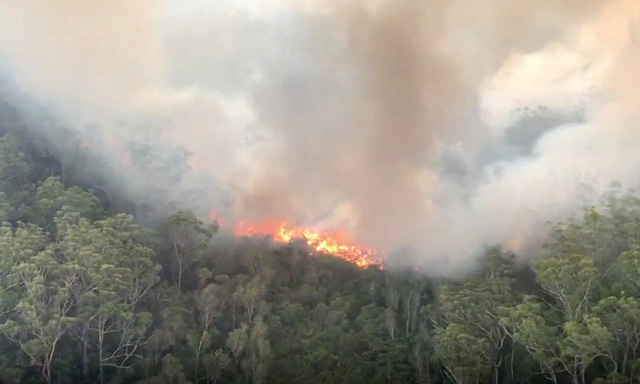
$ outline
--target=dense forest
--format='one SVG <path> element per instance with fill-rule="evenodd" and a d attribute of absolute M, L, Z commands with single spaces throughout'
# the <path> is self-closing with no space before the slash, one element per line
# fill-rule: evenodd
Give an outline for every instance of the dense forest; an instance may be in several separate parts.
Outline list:
<path fill-rule="evenodd" d="M 256 384 L 491 383 L 630 383 L 640 380 L 640 201 L 634 194 L 618 194 L 600 209 L 591 208 L 580 217 L 553 226 L 539 256 L 526 265 L 516 264 L 516 256 L 498 248 L 488 249 L 476 271 L 462 280 L 436 280 L 419 271 L 369 268 L 365 270 L 328 255 L 311 255 L 300 241 L 280 246 L 265 239 L 242 238 L 227 246 L 214 246 L 219 236 L 216 223 L 204 223 L 190 213 L 177 211 L 153 224 L 141 223 L 135 212 L 83 184 L 80 179 L 61 172 L 60 162 L 22 129 L 3 124 L 0 142 L 0 323 L 0 383 L 252 383 Z"/>

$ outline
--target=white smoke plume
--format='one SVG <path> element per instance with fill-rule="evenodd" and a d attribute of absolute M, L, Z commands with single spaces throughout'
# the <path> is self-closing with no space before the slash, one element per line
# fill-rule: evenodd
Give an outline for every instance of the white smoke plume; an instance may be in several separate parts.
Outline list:
<path fill-rule="evenodd" d="M 584 203 L 585 185 L 593 196 L 605 191 L 614 180 L 630 187 L 638 183 L 635 170 L 640 162 L 640 144 L 636 127 L 640 55 L 633 23 L 640 17 L 640 2 L 629 0 L 546 0 L 519 3 L 508 0 L 340 0 L 289 1 L 117 0 L 0 0 L 0 62 L 8 63 L 17 88 L 53 110 L 59 119 L 75 129 L 113 170 L 113 180 L 135 198 L 174 202 L 205 215 L 210 209 L 241 218 L 284 217 L 296 223 L 347 226 L 357 239 L 387 252 L 408 245 L 416 256 L 411 260 L 433 273 L 465 272 L 483 246 L 501 243 L 521 251 L 544 231 L 543 223 L 574 213 Z M 152 158 L 130 151 L 140 148 L 181 148 L 189 150 L 188 171 L 180 168 L 180 155 Z M 40 132 L 56 138 L 56 132 L 44 125 Z M 220 190 L 229 190 L 233 200 L 222 198 Z"/>

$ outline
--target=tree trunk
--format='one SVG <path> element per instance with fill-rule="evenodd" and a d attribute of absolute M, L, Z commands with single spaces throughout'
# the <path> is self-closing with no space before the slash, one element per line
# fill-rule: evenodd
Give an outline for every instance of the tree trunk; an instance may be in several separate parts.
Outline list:
<path fill-rule="evenodd" d="M 101 323 L 98 331 L 99 347 L 98 345 L 99 357 L 99 380 L 100 384 L 104 384 L 104 378 L 103 349 L 104 337 L 103 326 Z"/>
<path fill-rule="evenodd" d="M 370 290 L 371 300 L 371 302 L 369 303 L 373 304 L 374 302 L 374 283 L 372 280 Z"/>
<path fill-rule="evenodd" d="M 43 376 L 48 384 L 52 383 L 51 382 L 51 365 L 49 361 L 48 362 L 48 358 L 49 357 L 45 358 L 45 362 L 43 366 L 42 372 Z"/>
<path fill-rule="evenodd" d="M 195 383 L 197 384 L 199 380 L 198 379 L 198 370 L 199 366 L 200 352 L 204 336 L 204 332 L 203 332 L 200 339 L 199 344 L 195 352 L 194 376 Z"/>
<path fill-rule="evenodd" d="M 51 384 L 52 375 L 51 374 L 51 368 L 53 357 L 55 350 L 55 343 L 54 343 L 50 350 L 45 356 L 43 363 L 42 373 L 45 379 L 48 384 Z"/>
<path fill-rule="evenodd" d="M 407 337 L 409 336 L 410 326 L 410 311 L 411 311 L 409 307 L 408 306 L 407 313 L 407 317 L 405 325 L 405 337 Z"/>
<path fill-rule="evenodd" d="M 194 379 L 196 384 L 197 384 L 199 380 L 198 377 L 198 369 L 199 353 L 196 353 L 194 371 Z"/>
<path fill-rule="evenodd" d="M 89 382 L 89 360 L 88 349 L 89 345 L 88 338 L 88 327 L 85 325 L 83 325 L 82 336 L 82 367 L 83 377 L 85 382 Z"/>
<path fill-rule="evenodd" d="M 178 279 L 178 292 L 181 292 L 182 280 L 182 271 L 183 273 L 182 267 L 182 263 L 180 262 L 179 261 Z"/>
<path fill-rule="evenodd" d="M 104 366 L 101 362 L 99 365 L 99 376 L 100 384 L 104 384 Z M 100 357 L 102 360 L 102 350 L 100 353 Z"/>
<path fill-rule="evenodd" d="M 235 312 L 236 302 L 234 298 L 232 308 L 232 329 L 235 329 L 236 319 L 236 310 Z"/>
<path fill-rule="evenodd" d="M 573 372 L 571 372 L 572 382 L 572 384 L 580 384 L 578 368 L 579 364 L 578 365 L 578 360 L 577 355 L 574 359 Z"/>
<path fill-rule="evenodd" d="M 623 375 L 626 371 L 626 369 L 628 358 L 628 350 L 629 349 L 625 348 L 623 356 L 623 360 L 621 368 L 621 372 Z"/>
<path fill-rule="evenodd" d="M 515 346 L 515 341 L 512 339 L 511 338 L 512 344 L 510 360 L 510 376 L 511 383 L 515 383 L 514 366 Z"/>
<path fill-rule="evenodd" d="M 413 306 L 411 320 L 411 331 L 414 331 L 417 327 L 418 320 L 417 319 L 420 307 L 420 296 L 418 295 L 417 294 L 413 301 L 414 305 Z"/>

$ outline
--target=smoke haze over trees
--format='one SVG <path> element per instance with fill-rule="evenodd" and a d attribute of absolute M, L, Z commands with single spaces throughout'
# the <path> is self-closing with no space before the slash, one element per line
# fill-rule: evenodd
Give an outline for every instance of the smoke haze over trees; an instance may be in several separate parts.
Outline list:
<path fill-rule="evenodd" d="M 639 40 L 640 3 L 636 0 L 543 0 L 519 3 L 509 0 L 329 0 L 297 1 L 111 0 L 0 0 L 0 383 L 278 384 L 503 383 L 629 384 L 640 381 L 640 219 Z M 312 250 L 302 238 L 283 245 L 268 237 L 233 237 L 216 218 L 254 220 L 276 218 L 321 230 L 340 229 L 386 255 L 385 268 L 363 268 Z"/>
<path fill-rule="evenodd" d="M 632 383 L 640 380 L 638 348 L 640 333 L 640 258 L 638 232 L 640 225 L 640 197 L 614 188 L 608 193 L 606 209 L 589 209 L 573 219 L 555 224 L 535 260 L 517 268 L 514 254 L 498 247 L 485 250 L 476 269 L 462 279 L 437 279 L 426 277 L 425 270 L 361 268 L 329 255 L 313 254 L 302 240 L 279 245 L 264 237 L 229 239 L 221 236 L 217 222 L 205 223 L 186 210 L 140 225 L 144 218 L 135 219 L 125 211 L 137 208 L 121 194 L 82 188 L 84 172 L 73 172 L 77 159 L 69 163 L 50 153 L 47 141 L 31 139 L 20 122 L 20 115 L 3 103 L 0 145 L 0 322 L 0 381 L 4 383 L 357 383 Z"/>
<path fill-rule="evenodd" d="M 638 17 L 638 3 L 632 0 L 542 1 L 520 4 L 499 0 L 447 1 L 286 1 L 218 2 L 216 6 L 200 1 L 70 1 L 3 1 L 0 13 L 0 57 L 16 99 L 37 101 L 65 126 L 76 132 L 97 159 L 89 173 L 101 172 L 135 201 L 157 207 L 177 201 L 203 219 L 211 208 L 230 217 L 249 219 L 283 217 L 297 224 L 348 228 L 359 241 L 389 252 L 405 247 L 412 249 L 412 264 L 426 264 L 443 274 L 466 272 L 484 247 L 496 243 L 519 244 L 518 253 L 531 253 L 547 220 L 558 220 L 582 209 L 586 184 L 599 196 L 614 182 L 636 187 L 637 142 L 632 122 L 637 109 L 633 81 L 638 58 L 633 20 Z M 43 121 L 37 130 L 59 146 L 68 145 L 65 134 Z M 543 116 L 530 115 L 525 108 L 535 111 L 544 106 Z M 152 160 L 127 162 L 141 153 Z"/>

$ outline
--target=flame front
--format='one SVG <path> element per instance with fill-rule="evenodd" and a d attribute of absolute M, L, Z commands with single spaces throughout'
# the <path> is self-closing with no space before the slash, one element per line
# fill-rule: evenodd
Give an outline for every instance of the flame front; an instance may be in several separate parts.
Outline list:
<path fill-rule="evenodd" d="M 255 223 L 244 221 L 237 222 L 233 230 L 235 236 L 264 236 L 269 235 L 273 237 L 274 241 L 282 243 L 288 243 L 296 239 L 303 239 L 311 248 L 320 253 L 333 255 L 353 264 L 361 268 L 367 268 L 371 266 L 382 268 L 382 261 L 373 250 L 367 247 L 357 244 L 351 240 L 350 236 L 342 231 L 318 231 L 310 228 L 291 226 L 285 220 L 275 219 L 269 219 L 264 221 Z M 212 211 L 209 218 L 217 220 L 222 225 L 221 219 L 220 221 Z"/>

